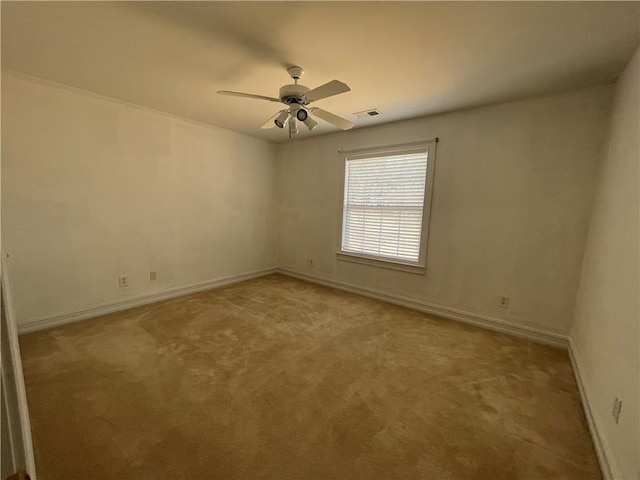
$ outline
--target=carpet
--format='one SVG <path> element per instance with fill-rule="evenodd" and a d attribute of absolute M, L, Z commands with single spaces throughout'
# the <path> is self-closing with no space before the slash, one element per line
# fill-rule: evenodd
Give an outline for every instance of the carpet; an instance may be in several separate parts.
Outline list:
<path fill-rule="evenodd" d="M 266 277 L 20 336 L 39 480 L 152 478 L 156 479 L 564 479 L 601 479 L 567 352 L 280 275 Z"/>

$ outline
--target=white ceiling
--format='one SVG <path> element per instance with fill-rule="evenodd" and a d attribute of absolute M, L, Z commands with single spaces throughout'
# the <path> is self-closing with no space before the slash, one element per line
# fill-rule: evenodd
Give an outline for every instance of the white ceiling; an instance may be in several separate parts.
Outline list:
<path fill-rule="evenodd" d="M 640 2 L 12 2 L 2 1 L 2 69 L 21 72 L 275 142 L 287 141 L 287 133 L 281 129 L 260 130 L 260 125 L 280 108 L 276 103 L 216 95 L 221 88 L 277 97 L 279 87 L 291 81 L 285 67 L 298 64 L 306 70 L 301 83 L 313 88 L 335 78 L 348 84 L 353 91 L 313 104 L 353 121 L 359 127 L 530 96 L 613 82 L 640 43 Z M 352 113 L 375 107 L 384 114 L 376 118 L 357 120 Z M 303 126 L 300 137 L 337 131 L 322 121 L 311 135 Z"/>

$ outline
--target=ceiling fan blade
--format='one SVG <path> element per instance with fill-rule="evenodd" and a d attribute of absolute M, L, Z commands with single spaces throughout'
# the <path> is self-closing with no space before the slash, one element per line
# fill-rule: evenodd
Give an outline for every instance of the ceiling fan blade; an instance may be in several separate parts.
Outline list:
<path fill-rule="evenodd" d="M 343 130 L 347 130 L 351 129 L 354 125 L 353 123 L 345 119 L 320 108 L 312 108 L 308 110 L 311 114 L 329 123 L 330 123 Z"/>
<path fill-rule="evenodd" d="M 305 95 L 305 96 L 309 102 L 310 102 L 336 95 L 350 91 L 350 88 L 345 84 L 337 80 L 334 80 L 327 83 L 309 91 Z"/>
<path fill-rule="evenodd" d="M 258 99 L 270 101 L 280 103 L 280 100 L 277 98 L 258 95 L 231 91 L 221 90 L 216 92 L 220 95 L 236 96 L 240 97 Z"/>
<path fill-rule="evenodd" d="M 277 117 L 279 116 L 282 111 L 278 111 L 263 124 L 260 128 L 262 129 L 266 129 L 273 128 L 276 126 L 274 122 Z"/>

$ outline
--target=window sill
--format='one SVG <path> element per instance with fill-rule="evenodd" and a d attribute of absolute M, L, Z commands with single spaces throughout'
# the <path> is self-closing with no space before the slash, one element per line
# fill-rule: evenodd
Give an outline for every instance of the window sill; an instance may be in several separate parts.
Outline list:
<path fill-rule="evenodd" d="M 378 267 L 401 271 L 415 274 L 424 275 L 426 268 L 425 266 L 407 263 L 390 259 L 385 259 L 352 253 L 346 252 L 336 252 L 337 260 Z"/>

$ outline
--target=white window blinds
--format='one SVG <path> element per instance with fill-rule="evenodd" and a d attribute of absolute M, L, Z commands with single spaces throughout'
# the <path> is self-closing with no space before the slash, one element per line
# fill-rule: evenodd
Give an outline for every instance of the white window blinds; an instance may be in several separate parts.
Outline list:
<path fill-rule="evenodd" d="M 345 181 L 343 214 L 342 251 L 417 264 L 420 259 L 422 227 L 424 209 L 428 156 L 429 149 L 425 148 L 419 151 L 399 152 L 371 155 L 364 158 L 353 158 L 347 157 L 345 169 Z"/>

